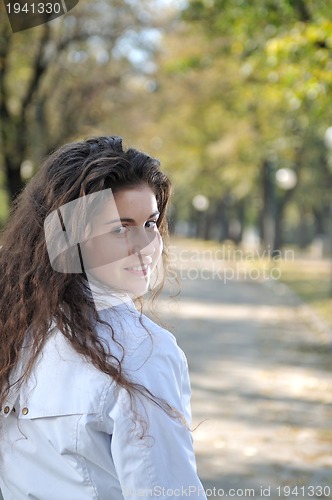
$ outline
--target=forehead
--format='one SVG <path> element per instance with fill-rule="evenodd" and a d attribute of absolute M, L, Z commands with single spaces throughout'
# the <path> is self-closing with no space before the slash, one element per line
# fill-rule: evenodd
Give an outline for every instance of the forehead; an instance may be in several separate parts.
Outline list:
<path fill-rule="evenodd" d="M 147 185 L 144 185 L 131 188 L 126 188 L 116 192 L 106 200 L 99 215 L 102 217 L 107 216 L 111 213 L 113 214 L 118 212 L 121 217 L 125 217 L 127 215 L 131 217 L 141 215 L 150 215 L 158 209 L 156 197 L 152 189 Z"/>

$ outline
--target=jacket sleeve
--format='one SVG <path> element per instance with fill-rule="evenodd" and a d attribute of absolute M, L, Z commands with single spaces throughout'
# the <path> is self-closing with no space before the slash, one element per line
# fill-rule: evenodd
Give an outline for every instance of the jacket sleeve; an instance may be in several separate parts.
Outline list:
<path fill-rule="evenodd" d="M 167 499 L 188 496 L 193 499 L 206 499 L 203 487 L 197 475 L 191 432 L 189 428 L 191 424 L 190 405 L 190 388 L 187 363 L 184 354 L 178 347 L 173 336 L 166 336 L 162 339 L 157 339 L 153 352 L 142 366 L 131 373 L 131 379 L 149 389 L 154 395 L 164 400 L 178 411 L 187 421 L 187 426 L 178 418 L 171 416 L 159 406 L 145 397 L 140 395 L 131 398 L 126 390 L 119 388 L 116 394 L 113 388 L 106 403 L 104 416 L 110 436 L 112 457 L 121 487 L 123 497 L 127 500 L 135 500 L 143 497 Z"/>

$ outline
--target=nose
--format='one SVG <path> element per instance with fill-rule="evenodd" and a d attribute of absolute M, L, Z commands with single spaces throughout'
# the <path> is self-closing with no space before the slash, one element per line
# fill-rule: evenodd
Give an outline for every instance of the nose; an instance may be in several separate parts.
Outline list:
<path fill-rule="evenodd" d="M 129 254 L 135 253 L 150 256 L 155 252 L 155 248 L 153 244 L 158 234 L 153 231 L 148 232 L 146 229 L 139 226 L 131 227 L 129 247 Z"/>

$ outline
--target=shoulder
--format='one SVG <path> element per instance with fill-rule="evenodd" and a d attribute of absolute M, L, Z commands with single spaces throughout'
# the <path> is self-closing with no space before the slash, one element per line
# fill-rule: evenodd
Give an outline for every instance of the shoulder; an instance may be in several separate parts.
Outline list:
<path fill-rule="evenodd" d="M 185 355 L 179 346 L 175 337 L 170 331 L 154 322 L 147 316 L 141 313 L 138 317 L 139 326 L 129 342 L 133 341 L 136 346 L 135 355 L 146 356 L 146 361 L 151 363 L 155 360 L 159 365 L 160 367 L 171 364 L 178 366 L 181 370 L 186 367 L 187 361 Z M 141 339 L 141 342 L 137 342 L 137 339 Z"/>
<path fill-rule="evenodd" d="M 168 361 L 178 365 L 186 367 L 186 359 L 184 354 L 178 345 L 175 336 L 169 331 L 156 323 L 146 315 L 141 313 L 136 310 L 126 310 L 120 309 L 116 315 L 113 310 L 105 312 L 102 318 L 112 327 L 113 333 L 104 325 L 98 325 L 98 334 L 110 347 L 110 352 L 123 360 L 123 367 L 131 372 L 139 369 L 143 364 L 151 362 L 158 359 L 160 364 L 163 365 Z"/>
<path fill-rule="evenodd" d="M 142 337 L 143 340 L 139 343 L 135 342 L 135 347 L 131 352 L 128 348 L 125 357 L 125 368 L 131 379 L 144 385 L 158 395 L 161 391 L 165 395 L 167 387 L 178 387 L 188 368 L 185 354 L 178 345 L 175 336 L 168 330 L 160 326 L 143 314 L 140 318 Z"/>
<path fill-rule="evenodd" d="M 184 353 L 178 344 L 175 336 L 170 331 L 156 323 L 146 315 L 142 314 L 141 317 L 141 328 L 146 330 L 148 333 L 145 340 L 145 344 L 151 346 L 151 355 L 160 362 L 165 362 L 176 364 L 182 369 L 188 364 Z"/>

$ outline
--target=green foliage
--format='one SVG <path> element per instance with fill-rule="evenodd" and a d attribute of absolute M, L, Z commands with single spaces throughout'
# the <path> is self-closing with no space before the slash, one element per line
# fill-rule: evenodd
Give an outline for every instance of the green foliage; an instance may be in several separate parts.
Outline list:
<path fill-rule="evenodd" d="M 93 134 L 113 133 L 122 134 L 130 144 L 135 144 L 159 157 L 175 184 L 173 201 L 178 218 L 188 219 L 192 216 L 191 201 L 196 194 L 204 194 L 209 197 L 211 214 L 226 199 L 232 199 L 230 210 L 235 213 L 246 205 L 246 218 L 257 224 L 264 211 L 263 166 L 268 159 L 275 168 L 294 168 L 298 176 L 297 186 L 289 194 L 275 187 L 277 202 L 286 207 L 285 213 L 299 214 L 304 210 L 311 216 L 325 218 L 325 228 L 332 185 L 332 174 L 323 140 L 325 131 L 332 123 L 331 93 L 332 89 L 332 23 L 330 19 L 330 3 L 325 0 L 194 0 L 187 2 L 183 11 L 170 18 L 150 0 L 138 3 L 100 0 L 96 2 L 81 0 L 80 7 L 64 20 L 53 23 L 43 55 L 49 65 L 24 114 L 28 122 L 25 155 L 37 167 L 42 156 L 61 143 Z M 25 92 L 33 74 L 33 66 L 44 28 L 37 28 L 28 32 L 15 35 L 11 42 L 6 83 L 8 91 L 8 105 L 13 117 L 9 130 L 15 130 Z M 162 34 L 159 51 L 150 43 L 147 34 L 155 25 Z"/>
<path fill-rule="evenodd" d="M 332 110 L 330 104 L 332 85 L 331 57 L 332 49 L 332 27 L 328 2 L 303 0 L 253 0 L 249 2 L 242 0 L 193 0 L 188 3 L 182 14 L 182 21 L 173 32 L 164 38 L 164 51 L 160 60 L 160 70 L 158 74 L 159 93 L 154 102 L 163 102 L 163 111 L 156 119 L 159 135 L 172 137 L 172 155 L 167 148 L 164 154 L 177 182 L 178 190 L 178 204 L 184 197 L 189 201 L 197 191 L 208 196 L 213 205 L 231 192 L 234 204 L 247 200 L 251 207 L 250 218 L 256 206 L 256 220 L 265 208 L 262 202 L 262 166 L 267 158 L 272 161 L 276 168 L 293 168 L 298 176 L 298 184 L 292 192 L 284 192 L 276 187 L 279 204 L 292 204 L 299 210 L 327 214 L 332 186 L 332 174 L 328 167 L 326 150 L 323 141 L 325 131 L 332 123 Z"/>
<path fill-rule="evenodd" d="M 0 140 L 2 148 L 2 168 L 7 178 L 10 194 L 13 198 L 23 186 L 23 180 L 20 176 L 20 168 L 23 161 L 30 160 L 37 169 L 42 158 L 63 143 L 93 134 L 105 134 L 110 121 L 108 116 L 115 116 L 118 101 L 124 108 L 126 79 L 140 72 L 136 62 L 137 58 L 147 59 L 154 49 L 151 24 L 153 24 L 149 2 L 144 0 L 138 4 L 130 1 L 108 0 L 82 0 L 70 13 L 51 22 L 28 30 L 11 34 L 6 15 L 0 17 L 0 111 L 1 115 Z"/>

